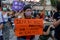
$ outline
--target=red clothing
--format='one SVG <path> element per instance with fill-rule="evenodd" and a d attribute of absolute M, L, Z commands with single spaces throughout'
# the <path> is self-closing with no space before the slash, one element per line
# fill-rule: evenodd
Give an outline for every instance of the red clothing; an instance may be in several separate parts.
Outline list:
<path fill-rule="evenodd" d="M 30 40 L 31 36 L 26 36 L 26 40 Z"/>
<path fill-rule="evenodd" d="M 40 17 L 44 19 L 44 12 L 41 12 L 41 13 Z"/>

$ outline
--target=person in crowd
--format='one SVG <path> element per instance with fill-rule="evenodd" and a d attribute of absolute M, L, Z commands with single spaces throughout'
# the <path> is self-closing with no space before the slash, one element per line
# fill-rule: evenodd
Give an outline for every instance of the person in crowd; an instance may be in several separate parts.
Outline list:
<path fill-rule="evenodd" d="M 23 12 L 24 13 L 25 12 L 21 11 L 20 11 L 18 15 L 18 18 L 24 18 Z"/>
<path fill-rule="evenodd" d="M 52 31 L 54 30 L 54 26 L 52 25 L 48 26 L 44 26 L 46 27 L 43 29 L 43 35 L 40 35 L 39 40 L 48 40 L 51 36 L 52 40 L 55 40 L 54 35 L 55 34 L 52 35 L 53 32 Z"/>
<path fill-rule="evenodd" d="M 30 5 L 25 5 L 25 7 L 23 8 L 23 11 L 20 13 L 21 14 L 20 16 L 17 17 L 22 19 L 32 19 L 32 9 Z M 34 37 L 34 35 L 22 36 L 21 37 L 17 37 L 17 40 L 33 40 Z M 22 13 L 22 14 L 21 13 Z M 22 15 L 22 16 L 21 15 Z"/>
<path fill-rule="evenodd" d="M 45 16 L 45 10 L 43 9 L 40 14 L 40 18 L 43 18 L 44 20 Z"/>
<path fill-rule="evenodd" d="M 52 25 L 48 26 L 45 26 L 43 30 L 43 35 L 40 35 L 40 38 L 38 34 L 38 36 L 36 35 L 38 37 L 37 40 L 48 40 L 50 36 L 53 40 L 56 39 L 53 37 L 55 36 L 51 34 L 54 33 L 52 31 L 54 30 L 54 26 Z M 37 14 L 36 17 L 36 19 L 44 19 L 44 17 L 40 15 L 43 15 L 41 14 Z"/>
<path fill-rule="evenodd" d="M 15 13 L 17 12 L 13 11 L 12 12 L 10 15 L 11 15 L 11 18 L 15 18 Z"/>
<path fill-rule="evenodd" d="M 53 24 L 55 27 L 55 38 L 58 40 L 60 40 L 60 3 L 57 3 L 56 10 L 57 8 L 57 12 L 54 13 L 53 17 L 54 21 L 53 19 Z"/>
<path fill-rule="evenodd" d="M 7 13 L 8 18 L 8 22 L 11 30 L 12 27 L 11 16 L 11 14 L 9 13 Z"/>
<path fill-rule="evenodd" d="M 42 15 L 41 17 L 42 14 L 41 13 L 37 13 L 35 17 L 33 18 L 36 19 L 43 19 Z M 34 40 L 38 40 L 40 35 L 35 35 L 35 36 Z"/>
<path fill-rule="evenodd" d="M 44 14 L 42 13 L 38 13 L 37 15 L 36 13 L 36 18 L 40 19 L 44 19 Z"/>
<path fill-rule="evenodd" d="M 2 10 L 7 11 L 7 5 L 5 3 L 2 8 Z"/>
<path fill-rule="evenodd" d="M 51 10 L 50 14 L 51 12 L 51 17 L 53 17 L 54 13 L 58 11 L 55 10 Z"/>
<path fill-rule="evenodd" d="M 44 8 L 42 11 L 41 9 L 41 13 L 39 10 L 39 13 L 35 13 L 34 17 L 35 15 L 35 18 L 41 19 L 44 19 L 44 14 L 45 16 L 44 12 Z"/>
<path fill-rule="evenodd" d="M 18 14 L 14 11 L 11 11 L 9 15 L 7 16 L 9 16 L 8 21 L 10 22 L 11 26 L 11 28 L 14 28 L 14 19 L 16 18 L 15 14 Z"/>
<path fill-rule="evenodd" d="M 40 14 L 36 14 L 36 19 L 40 19 L 41 15 L 40 17 Z"/>
<path fill-rule="evenodd" d="M 2 28 L 3 29 L 2 12 L 0 8 L 0 40 L 3 40 Z M 1 7 L 0 7 L 1 8 Z"/>
<path fill-rule="evenodd" d="M 3 34 L 3 39 L 5 40 L 9 40 L 9 35 L 10 37 L 9 32 L 10 32 L 9 29 L 8 20 L 7 11 L 3 9 L 2 14 L 3 26 L 2 32 Z"/>

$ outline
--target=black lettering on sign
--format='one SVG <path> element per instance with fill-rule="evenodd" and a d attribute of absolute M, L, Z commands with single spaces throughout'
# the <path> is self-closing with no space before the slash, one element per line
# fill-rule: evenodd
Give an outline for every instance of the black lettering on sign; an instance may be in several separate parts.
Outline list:
<path fill-rule="evenodd" d="M 24 28 L 20 28 L 20 31 L 24 31 L 26 29 Z"/>
<path fill-rule="evenodd" d="M 40 24 L 40 22 L 38 22 L 35 20 L 34 19 L 34 24 Z"/>
<path fill-rule="evenodd" d="M 32 32 L 29 31 L 27 32 L 23 32 L 26 34 L 30 34 Z"/>
<path fill-rule="evenodd" d="M 20 31 L 19 34 L 20 34 L 24 33 Z"/>
<path fill-rule="evenodd" d="M 40 27 L 42 25 L 29 25 L 29 27 Z"/>
<path fill-rule="evenodd" d="M 17 24 L 21 24 L 23 22 L 21 21 L 17 19 L 16 18 Z"/>

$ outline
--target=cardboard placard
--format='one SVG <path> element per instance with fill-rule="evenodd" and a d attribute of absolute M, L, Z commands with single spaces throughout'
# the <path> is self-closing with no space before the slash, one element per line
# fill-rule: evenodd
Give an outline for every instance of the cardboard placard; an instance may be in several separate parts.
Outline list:
<path fill-rule="evenodd" d="M 16 19 L 14 20 L 15 26 L 15 32 L 16 36 L 19 36 L 17 37 L 22 36 L 35 35 L 42 35 L 43 33 L 43 19 Z"/>

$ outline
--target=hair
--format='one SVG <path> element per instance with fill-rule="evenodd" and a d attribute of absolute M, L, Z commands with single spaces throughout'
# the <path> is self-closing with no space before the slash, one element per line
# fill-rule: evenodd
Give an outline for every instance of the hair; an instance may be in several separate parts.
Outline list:
<path fill-rule="evenodd" d="M 25 5 L 23 9 L 23 11 L 26 11 L 28 9 L 32 9 L 30 3 L 29 5 Z"/>
<path fill-rule="evenodd" d="M 12 14 L 15 14 L 17 12 L 13 11 L 12 10 Z"/>

